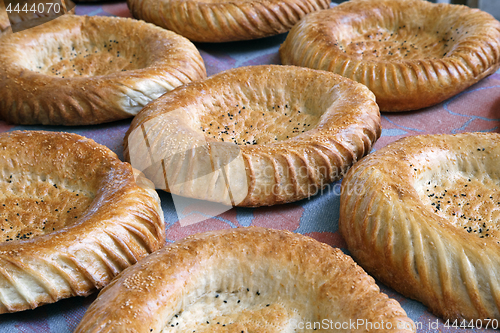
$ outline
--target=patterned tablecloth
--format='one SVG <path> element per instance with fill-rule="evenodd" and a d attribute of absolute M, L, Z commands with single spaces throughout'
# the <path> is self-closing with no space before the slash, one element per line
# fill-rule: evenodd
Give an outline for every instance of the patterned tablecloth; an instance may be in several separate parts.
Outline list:
<path fill-rule="evenodd" d="M 165 192 L 160 193 L 166 222 L 167 242 L 173 242 L 196 232 L 244 226 L 260 226 L 288 230 L 307 235 L 332 246 L 341 248 L 346 252 L 346 245 L 338 231 L 340 182 L 330 187 L 328 191 L 305 200 L 290 204 L 252 209 L 236 208 L 203 222 L 184 227 L 179 224 L 171 196 Z M 500 71 L 458 95 L 436 106 L 415 112 L 382 114 L 382 135 L 374 147 L 378 149 L 404 136 L 437 133 L 454 133 L 476 131 L 499 131 L 500 117 Z M 72 332 L 79 322 L 88 306 L 95 298 L 95 294 L 87 298 L 77 297 L 65 300 L 33 310 L 19 313 L 0 315 L 0 332 Z M 209 75 L 234 67 L 262 64 L 279 64 L 278 48 L 285 38 L 285 34 L 255 41 L 226 43 L 222 44 L 196 44 L 205 62 Z M 96 126 L 67 127 L 53 126 L 14 126 L 0 121 L 0 131 L 23 130 L 41 130 L 74 132 L 92 139 L 107 146 L 123 158 L 123 137 L 130 124 L 130 119 Z M 419 332 L 472 332 L 469 330 L 445 327 L 445 323 L 428 312 L 422 304 L 408 299 L 382 285 L 381 289 L 391 297 L 399 301 L 416 324 Z M 93 5 L 77 5 L 76 14 L 118 16 L 131 17 L 125 2 Z"/>

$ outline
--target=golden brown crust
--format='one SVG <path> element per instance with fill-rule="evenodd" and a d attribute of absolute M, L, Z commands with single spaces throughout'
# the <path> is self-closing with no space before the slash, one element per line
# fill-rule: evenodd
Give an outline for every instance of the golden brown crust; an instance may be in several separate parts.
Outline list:
<path fill-rule="evenodd" d="M 133 16 L 155 24 L 178 33 L 193 41 L 200 42 L 225 42 L 260 38 L 275 35 L 289 31 L 295 23 L 310 12 L 328 8 L 330 1 L 326 0 L 238 0 L 234 1 L 216 0 L 203 0 L 199 1 L 191 0 L 127 0 L 128 5 Z"/>
<path fill-rule="evenodd" d="M 291 64 L 332 71 L 365 84 L 376 95 L 381 111 L 402 111 L 415 110 L 436 104 L 460 92 L 498 69 L 500 62 L 500 23 L 487 13 L 464 6 L 436 4 L 421 0 L 357 0 L 344 3 L 334 8 L 309 15 L 298 23 L 290 32 L 280 49 L 280 56 L 283 64 Z"/>
<path fill-rule="evenodd" d="M 374 280 L 341 251 L 302 235 L 286 231 L 258 228 L 240 228 L 205 233 L 192 236 L 164 248 L 125 271 L 104 290 L 89 308 L 75 332 L 161 332 L 169 332 L 172 324 L 172 331 L 199 332 L 292 332 L 294 324 L 300 327 L 300 323 L 332 321 L 338 323 L 361 320 L 373 323 L 389 322 L 393 329 L 383 329 L 376 332 L 414 332 L 414 326 L 398 303 L 380 292 Z M 363 325 L 350 332 L 366 332 Z M 397 330 L 396 326 L 408 328 Z"/>
<path fill-rule="evenodd" d="M 146 107 L 134 119 L 124 141 L 126 159 L 130 161 L 159 187 L 178 195 L 240 206 L 262 206 L 295 201 L 311 196 L 341 177 L 353 163 L 370 151 L 372 145 L 380 135 L 380 115 L 372 93 L 362 85 L 332 73 L 291 66 L 254 66 L 228 70 L 201 81 L 191 83 L 166 94 Z"/>
<path fill-rule="evenodd" d="M 0 313 L 20 311 L 76 295 L 87 295 L 104 286 L 122 270 L 163 245 L 165 237 L 163 215 L 158 197 L 150 182 L 133 170 L 128 163 L 121 162 L 113 152 L 89 139 L 73 134 L 36 131 L 21 132 L 16 131 L 0 134 L 0 169 L 2 173 L 0 183 Z"/>
<path fill-rule="evenodd" d="M 11 123 L 32 124 L 38 123 L 71 125 L 94 124 L 112 121 L 133 116 L 147 103 L 177 86 L 206 76 L 203 60 L 193 44 L 183 37 L 150 24 L 130 19 L 110 17 L 93 17 L 64 15 L 45 24 L 7 36 L 0 41 L 0 116 Z"/>
<path fill-rule="evenodd" d="M 498 223 L 500 207 L 498 163 L 500 155 L 500 135 L 492 133 L 469 133 L 456 135 L 435 135 L 408 137 L 386 147 L 368 156 L 356 164 L 343 180 L 340 213 L 340 229 L 353 256 L 359 264 L 375 277 L 404 295 L 419 300 L 438 316 L 447 319 L 500 319 L 500 289 L 498 282 L 500 263 L 500 231 Z"/>

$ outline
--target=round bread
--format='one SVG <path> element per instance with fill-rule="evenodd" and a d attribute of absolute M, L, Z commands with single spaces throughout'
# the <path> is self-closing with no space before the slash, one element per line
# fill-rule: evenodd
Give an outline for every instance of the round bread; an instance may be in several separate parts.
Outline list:
<path fill-rule="evenodd" d="M 500 272 L 500 240 L 499 223 L 500 209 L 499 174 L 500 135 L 491 133 L 468 133 L 470 134 L 414 136 L 403 139 L 369 155 L 354 166 L 343 180 L 340 211 L 340 229 L 354 258 L 364 268 L 376 278 L 406 296 L 421 301 L 435 314 L 445 319 L 500 319 L 500 287 L 498 279 Z"/>
<path fill-rule="evenodd" d="M 9 122 L 19 124 L 52 124 L 75 125 L 103 123 L 134 116 L 144 105 L 177 86 L 206 76 L 203 60 L 193 44 L 181 36 L 153 25 L 131 19 L 108 17 L 65 15 L 39 26 L 6 36 L 0 40 L 0 117 Z"/>
<path fill-rule="evenodd" d="M 436 104 L 460 92 L 498 69 L 500 62 L 500 23 L 487 13 L 464 6 L 444 4 L 435 4 L 422 0 L 351 0 L 331 9 L 309 15 L 298 23 L 290 32 L 280 49 L 280 56 L 283 64 L 290 64 L 331 71 L 365 84 L 375 94 L 381 111 L 404 111 L 420 109 Z"/>
<path fill-rule="evenodd" d="M 350 332 L 365 332 L 365 325 L 379 325 L 377 332 L 414 332 L 414 324 L 397 302 L 381 293 L 374 280 L 341 251 L 302 235 L 284 231 L 260 228 L 240 228 L 205 233 L 191 236 L 158 251 L 127 270 L 102 291 L 86 312 L 75 332 L 228 332 L 292 332 L 311 324 L 333 332 L 338 325 L 348 325 L 353 322 L 358 326 Z"/>
<path fill-rule="evenodd" d="M 121 162 L 113 152 L 89 139 L 73 134 L 35 131 L 23 132 L 16 131 L 0 134 L 0 267 L 0 313 L 20 311 L 76 295 L 87 295 L 106 285 L 122 270 L 163 245 L 165 238 L 163 216 L 158 196 L 151 183 L 132 169 L 128 163 Z"/>
<path fill-rule="evenodd" d="M 261 206 L 296 201 L 310 196 L 342 177 L 351 165 L 368 152 L 380 134 L 380 115 L 373 95 L 365 86 L 332 73 L 291 66 L 276 66 L 268 65 L 232 69 L 203 80 L 180 87 L 149 104 L 135 117 L 125 137 L 125 158 L 140 170 L 160 188 L 182 196 L 240 206 Z"/>
<path fill-rule="evenodd" d="M 289 31 L 293 25 L 308 13 L 319 10 L 329 8 L 330 0 L 235 0 L 231 1 L 221 0 L 127 0 L 128 6 L 134 17 L 157 25 L 181 34 L 192 41 L 201 42 L 224 42 L 255 39 L 275 35 Z"/>

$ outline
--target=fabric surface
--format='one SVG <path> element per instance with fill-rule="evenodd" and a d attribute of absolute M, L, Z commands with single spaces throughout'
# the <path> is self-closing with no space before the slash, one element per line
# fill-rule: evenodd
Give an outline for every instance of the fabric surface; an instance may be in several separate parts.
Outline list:
<path fill-rule="evenodd" d="M 340 182 L 337 182 L 318 195 L 299 202 L 277 206 L 251 209 L 247 208 L 234 208 L 222 214 L 199 223 L 183 227 L 179 223 L 170 194 L 159 191 L 165 216 L 168 242 L 173 242 L 191 234 L 204 231 L 245 226 L 258 226 L 288 230 L 304 234 L 335 247 L 341 248 L 347 253 L 345 244 L 338 230 Z M 500 117 L 500 71 L 458 95 L 436 106 L 415 112 L 382 114 L 382 135 L 374 147 L 378 149 L 404 136 L 424 134 L 469 132 L 474 131 L 499 131 Z M 79 322 L 89 304 L 95 299 L 95 294 L 87 298 L 79 297 L 64 300 L 32 310 L 19 313 L 0 315 L 0 332 L 42 332 L 59 333 L 72 332 Z M 196 44 L 205 62 L 209 75 L 234 67 L 263 64 L 280 64 L 278 50 L 286 35 L 278 36 L 253 41 L 218 44 Z M 41 130 L 74 132 L 90 138 L 109 147 L 123 160 L 123 137 L 130 124 L 130 119 L 96 126 L 67 127 L 55 126 L 14 126 L 0 121 L 0 131 L 25 130 Z M 381 290 L 400 302 L 407 313 L 417 324 L 418 332 L 486 332 L 494 330 L 478 329 L 474 330 L 450 327 L 445 327 L 445 322 L 430 314 L 422 304 L 408 299 L 381 284 Z M 109 15 L 131 17 L 125 3 L 91 5 L 77 5 L 76 13 L 82 15 Z M 184 214 L 199 214 L 194 209 Z"/>

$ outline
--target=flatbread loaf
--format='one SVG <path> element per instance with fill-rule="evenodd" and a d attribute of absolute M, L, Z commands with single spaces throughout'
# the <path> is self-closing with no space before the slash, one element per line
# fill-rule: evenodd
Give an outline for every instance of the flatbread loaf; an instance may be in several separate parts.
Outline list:
<path fill-rule="evenodd" d="M 498 280 L 500 269 L 500 237 L 499 228 L 500 206 L 499 175 L 500 135 L 496 133 L 465 133 L 454 135 L 429 135 L 408 137 L 387 146 L 371 154 L 356 164 L 343 180 L 340 210 L 340 229 L 351 253 L 357 262 L 377 279 L 406 296 L 422 302 L 435 314 L 445 319 L 456 320 L 500 320 L 500 287 Z"/>
<path fill-rule="evenodd" d="M 497 70 L 500 65 L 500 23 L 487 13 L 464 6 L 445 4 L 436 4 L 422 0 L 351 0 L 331 9 L 310 14 L 299 22 L 290 32 L 280 49 L 281 63 L 331 71 L 357 81 L 365 85 L 375 94 L 381 111 L 406 111 L 419 109 L 437 104 L 457 94 Z"/>
<path fill-rule="evenodd" d="M 13 124 L 47 124 L 72 125 L 97 124 L 132 117 L 140 111 L 146 104 L 176 87 L 188 82 L 206 77 L 205 67 L 202 58 L 194 45 L 183 37 L 153 25 L 131 19 L 99 16 L 87 17 L 66 14 L 45 24 L 2 37 L 0 41 L 0 117 Z"/>
<path fill-rule="evenodd" d="M 173 31 L 188 38 L 192 41 L 201 42 L 225 42 L 255 39 L 275 35 L 289 31 L 295 23 L 307 14 L 311 12 L 324 9 L 329 7 L 330 1 L 326 0 L 235 0 L 231 1 L 219 0 L 200 1 L 196 0 L 127 0 L 129 8 L 134 17 L 157 25 Z"/>
<path fill-rule="evenodd" d="M 178 195 L 236 206 L 264 206 L 295 201 L 309 197 L 323 190 L 328 191 L 331 183 L 341 178 L 353 163 L 368 153 L 380 134 L 380 115 L 372 93 L 363 85 L 329 72 L 291 66 L 269 66 L 244 67 L 229 70 L 200 81 L 188 84 L 164 95 L 144 108 L 134 119 L 124 141 L 126 159 L 153 181 L 157 187 Z"/>
<path fill-rule="evenodd" d="M 238 228 L 194 235 L 164 248 L 127 270 L 103 290 L 84 315 L 75 333 L 120 332 L 150 333 L 155 332 L 267 332 L 271 333 L 321 331 L 378 332 L 415 332 L 415 326 L 398 303 L 381 292 L 375 282 L 348 256 L 341 251 L 302 235 L 284 231 L 260 228 Z"/>
<path fill-rule="evenodd" d="M 79 135 L 59 132 L 25 131 L 0 133 L 0 313 L 13 312 L 29 309 L 67 297 L 87 295 L 103 287 L 125 268 L 133 264 L 143 257 L 163 246 L 165 240 L 164 221 L 158 196 L 151 183 L 126 163 L 122 162 L 107 148 Z"/>

